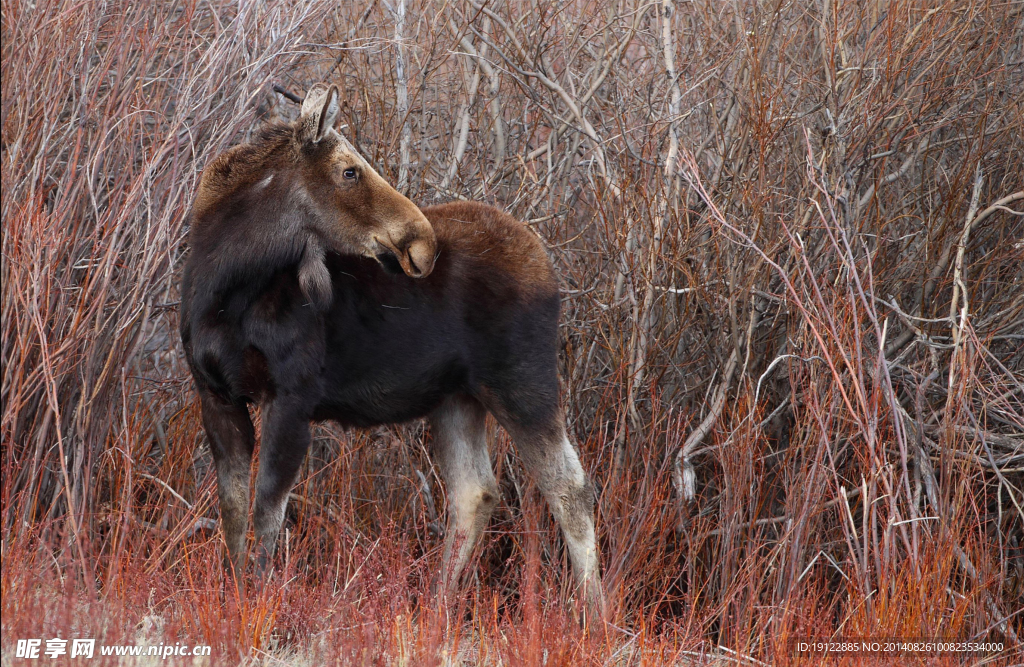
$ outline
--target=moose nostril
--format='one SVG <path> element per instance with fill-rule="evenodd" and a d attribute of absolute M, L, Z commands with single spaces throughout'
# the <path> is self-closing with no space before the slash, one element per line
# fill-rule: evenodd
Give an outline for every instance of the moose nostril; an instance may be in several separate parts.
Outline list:
<path fill-rule="evenodd" d="M 432 238 L 428 239 L 420 238 L 414 241 L 407 247 L 406 252 L 410 268 L 414 270 L 409 272 L 410 277 L 420 278 L 425 277 L 431 273 L 434 266 L 435 244 Z"/>

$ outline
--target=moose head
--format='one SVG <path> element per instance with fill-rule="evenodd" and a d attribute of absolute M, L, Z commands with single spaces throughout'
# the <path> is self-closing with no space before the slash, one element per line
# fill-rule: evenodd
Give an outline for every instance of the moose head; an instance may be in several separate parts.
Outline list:
<path fill-rule="evenodd" d="M 406 274 L 415 278 L 427 276 L 432 271 L 436 243 L 433 230 L 419 208 L 385 181 L 336 128 L 340 108 L 338 87 L 318 84 L 309 91 L 302 105 L 301 116 L 295 125 L 294 140 L 297 156 L 305 174 L 306 188 L 318 214 L 318 227 L 335 248 L 377 258 L 391 254 Z"/>
<path fill-rule="evenodd" d="M 340 94 L 336 85 L 314 84 L 303 102 L 299 119 L 291 124 L 275 124 L 262 128 L 250 143 L 235 146 L 213 160 L 203 173 L 193 209 L 193 249 L 221 263 L 234 265 L 234 273 L 249 273 L 241 265 L 260 266 L 264 272 L 274 265 L 298 260 L 300 287 L 312 303 L 322 306 L 331 301 L 331 279 L 324 261 L 326 251 L 374 258 L 387 268 L 398 266 L 411 278 L 422 278 L 432 273 L 437 245 L 433 228 L 418 207 L 384 180 L 339 131 Z"/>

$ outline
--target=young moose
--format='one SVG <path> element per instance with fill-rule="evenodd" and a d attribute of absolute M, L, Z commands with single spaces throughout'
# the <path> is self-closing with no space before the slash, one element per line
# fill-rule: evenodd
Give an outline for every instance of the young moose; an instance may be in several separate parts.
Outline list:
<path fill-rule="evenodd" d="M 454 589 L 499 497 L 486 445 L 484 419 L 489 411 L 512 437 L 562 529 L 578 583 L 589 606 L 600 607 L 601 595 L 593 517 L 594 493 L 565 430 L 556 366 L 559 295 L 552 268 L 540 242 L 516 220 L 484 204 L 465 202 L 420 209 L 385 182 L 336 130 L 339 89 L 317 85 L 306 96 L 298 122 L 266 126 L 252 143 L 234 147 L 215 159 L 203 173 L 192 214 L 190 246 L 182 287 L 181 337 L 201 401 L 203 421 L 217 468 L 220 505 L 229 556 L 236 572 L 243 568 L 254 433 L 247 406 L 257 402 L 264 420 L 253 511 L 259 568 L 263 572 L 273 555 L 288 496 L 310 442 L 310 421 L 331 419 L 348 426 L 365 427 L 428 416 L 434 434 L 434 456 L 449 491 L 449 522 L 444 545 L 443 588 Z"/>

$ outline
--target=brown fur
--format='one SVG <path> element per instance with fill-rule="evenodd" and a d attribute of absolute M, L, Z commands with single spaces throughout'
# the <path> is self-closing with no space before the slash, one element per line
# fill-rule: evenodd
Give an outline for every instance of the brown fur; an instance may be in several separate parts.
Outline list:
<path fill-rule="evenodd" d="M 287 150 L 294 135 L 292 127 L 281 122 L 264 126 L 253 142 L 232 147 L 207 164 L 202 174 L 192 212 L 193 225 L 211 221 L 211 212 L 222 202 L 226 201 L 237 191 L 256 184 L 262 177 L 285 159 Z"/>
<path fill-rule="evenodd" d="M 504 274 L 520 288 L 528 292 L 557 291 L 557 280 L 543 244 L 538 237 L 515 218 L 493 207 L 470 201 L 460 201 L 426 208 L 422 210 L 431 222 L 440 247 L 446 247 L 461 257 L 476 258 Z"/>

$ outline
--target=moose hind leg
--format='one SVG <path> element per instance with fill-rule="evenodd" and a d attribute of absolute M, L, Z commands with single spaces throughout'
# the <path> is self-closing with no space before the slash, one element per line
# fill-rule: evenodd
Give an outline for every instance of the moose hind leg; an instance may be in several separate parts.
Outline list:
<path fill-rule="evenodd" d="M 256 538 L 258 560 L 257 569 L 262 574 L 266 574 L 275 552 L 277 539 L 284 517 L 289 494 L 295 482 L 311 440 L 309 408 L 300 401 L 277 398 L 271 402 L 264 411 L 262 436 L 256 487 L 256 498 L 254 506 L 254 526 Z"/>
<path fill-rule="evenodd" d="M 434 456 L 447 487 L 448 499 L 448 525 L 445 537 L 441 586 L 445 592 L 453 592 L 458 588 L 463 571 L 481 534 L 486 527 L 499 498 L 499 493 L 493 472 L 487 447 L 485 427 L 486 409 L 475 400 L 468 397 L 451 397 L 430 416 L 434 445 Z"/>
<path fill-rule="evenodd" d="M 603 614 L 603 596 L 600 577 L 594 519 L 595 492 L 593 486 L 583 470 L 576 450 L 567 437 L 564 419 L 559 412 L 552 427 L 527 426 L 521 423 L 511 423 L 506 427 L 516 443 L 527 470 L 536 481 L 563 533 L 577 583 L 587 606 L 596 613 Z"/>
<path fill-rule="evenodd" d="M 244 564 L 245 536 L 248 522 L 249 496 L 249 475 L 255 440 L 254 431 L 247 407 L 244 403 L 233 404 L 222 400 L 206 392 L 201 392 L 202 420 L 206 431 L 217 472 L 219 503 L 229 562 L 236 575 L 240 575 Z"/>

